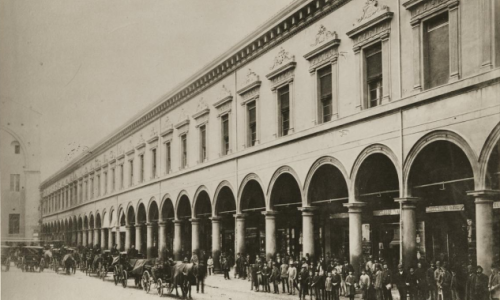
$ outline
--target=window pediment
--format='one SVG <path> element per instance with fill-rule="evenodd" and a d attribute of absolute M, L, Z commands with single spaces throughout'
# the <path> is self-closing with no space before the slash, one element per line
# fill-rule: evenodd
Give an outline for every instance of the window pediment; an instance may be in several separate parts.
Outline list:
<path fill-rule="evenodd" d="M 374 41 L 384 39 L 388 37 L 390 33 L 390 29 L 391 21 L 394 15 L 390 10 L 388 6 L 378 4 L 378 1 L 374 0 L 369 0 L 365 3 L 361 17 L 357 20 L 358 24 L 351 30 L 346 33 L 348 37 L 354 40 L 354 44 L 353 48 L 355 52 L 359 51 L 364 46 Z"/>
<path fill-rule="evenodd" d="M 402 4 L 406 9 L 410 11 L 411 15 L 411 22 L 418 22 L 420 18 L 421 18 L 447 7 L 451 7 L 455 6 L 459 4 L 459 0 L 409 0 Z"/>
<path fill-rule="evenodd" d="M 315 43 L 310 45 L 315 48 L 309 52 L 304 55 L 304 58 L 310 62 L 310 66 L 309 70 L 311 73 L 315 72 L 317 68 L 322 66 L 328 63 L 334 63 L 338 58 L 338 46 L 340 45 L 340 41 L 336 32 L 332 32 L 327 30 L 322 24 L 315 38 Z"/>
<path fill-rule="evenodd" d="M 282 48 L 281 48 L 274 60 L 273 66 L 269 69 L 273 70 L 265 77 L 270 80 L 272 85 L 271 88 L 273 90 L 282 85 L 293 81 L 294 75 L 294 70 L 296 66 L 295 56 L 290 54 Z"/>

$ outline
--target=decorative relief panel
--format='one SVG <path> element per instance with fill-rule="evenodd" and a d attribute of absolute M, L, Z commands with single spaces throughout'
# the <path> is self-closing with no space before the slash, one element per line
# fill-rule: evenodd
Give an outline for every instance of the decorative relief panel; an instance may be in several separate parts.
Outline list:
<path fill-rule="evenodd" d="M 317 68 L 327 64 L 336 62 L 338 58 L 338 48 L 340 41 L 336 32 L 332 32 L 327 30 L 323 25 L 321 25 L 315 39 L 315 42 L 311 46 L 315 48 L 303 56 L 310 62 L 310 66 L 309 70 L 311 73 L 315 72 Z"/>
<path fill-rule="evenodd" d="M 295 60 L 295 56 L 290 54 L 281 47 L 280 50 L 276 57 L 275 56 L 274 62 L 270 69 L 273 71 L 265 76 L 271 81 L 271 89 L 274 90 L 278 87 L 282 85 L 287 84 L 293 81 L 294 75 L 294 71 L 296 64 Z"/>
<path fill-rule="evenodd" d="M 393 15 L 388 6 L 379 4 L 377 0 L 367 0 L 360 18 L 357 19 L 358 24 L 353 29 L 346 33 L 350 38 L 354 40 L 354 44 L 353 48 L 356 53 L 364 46 L 376 40 L 389 38 L 388 37 L 390 33 L 391 22 Z"/>
<path fill-rule="evenodd" d="M 260 88 L 261 82 L 259 76 L 254 72 L 250 69 L 248 69 L 247 78 L 245 82 L 245 86 L 238 90 L 237 92 L 242 98 L 242 103 L 240 104 L 244 105 L 251 101 L 256 99 L 259 97 L 260 93 Z"/>

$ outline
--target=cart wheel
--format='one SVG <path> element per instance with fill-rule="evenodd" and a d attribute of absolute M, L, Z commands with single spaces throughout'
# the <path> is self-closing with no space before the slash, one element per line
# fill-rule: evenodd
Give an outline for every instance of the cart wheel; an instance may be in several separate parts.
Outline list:
<path fill-rule="evenodd" d="M 126 288 L 127 286 L 127 282 L 128 278 L 127 273 L 126 271 L 123 271 L 122 276 L 122 284 L 123 288 Z"/>
<path fill-rule="evenodd" d="M 145 293 L 149 293 L 151 285 L 150 282 L 150 276 L 148 271 L 145 271 L 142 276 L 142 283 L 143 289 L 147 292 Z"/>
<path fill-rule="evenodd" d="M 118 283 L 118 276 L 117 275 L 113 275 L 113 276 L 115 287 Z"/>
<path fill-rule="evenodd" d="M 163 295 L 163 284 L 161 279 L 158 279 L 157 284 L 157 291 L 159 296 L 162 297 Z"/>

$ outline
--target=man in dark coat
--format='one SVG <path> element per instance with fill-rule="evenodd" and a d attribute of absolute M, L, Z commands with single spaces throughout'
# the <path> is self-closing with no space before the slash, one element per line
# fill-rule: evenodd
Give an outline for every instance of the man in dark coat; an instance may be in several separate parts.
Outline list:
<path fill-rule="evenodd" d="M 426 272 L 426 278 L 429 294 L 430 297 L 428 298 L 431 300 L 437 300 L 437 288 L 434 277 L 435 268 L 435 264 L 433 263 L 431 263 L 431 265 L 427 271 Z"/>
<path fill-rule="evenodd" d="M 337 269 L 334 268 L 332 271 L 332 280 L 331 278 L 332 284 L 332 300 L 339 300 L 340 291 L 341 281 L 341 277 L 338 273 Z"/>
<path fill-rule="evenodd" d="M 428 294 L 426 277 L 426 273 L 423 267 L 421 262 L 418 262 L 417 265 L 415 272 L 416 277 L 418 282 L 417 287 L 417 291 L 416 291 L 418 300 L 423 300 L 427 299 Z"/>
<path fill-rule="evenodd" d="M 441 268 L 441 272 L 439 273 L 437 283 L 438 289 L 441 289 L 443 297 L 443 300 L 451 300 L 451 286 L 452 276 L 450 272 L 448 270 L 447 265 L 445 262 Z"/>
<path fill-rule="evenodd" d="M 476 277 L 475 283 L 473 289 L 474 287 L 474 299 L 479 300 L 489 300 L 489 296 L 488 285 L 489 280 L 488 276 L 483 273 L 483 269 L 481 266 L 477 266 Z"/>
<path fill-rule="evenodd" d="M 383 267 L 382 276 L 383 290 L 384 300 L 392 300 L 392 295 L 391 291 L 393 282 L 393 277 L 392 273 L 388 268 L 388 264 L 384 263 Z M 406 297 L 402 298 L 399 299 L 403 300 L 406 300 Z M 402 284 L 405 284 L 404 280 Z M 399 287 L 398 285 L 398 289 L 399 291 Z"/>
<path fill-rule="evenodd" d="M 401 300 L 406 300 L 407 296 L 407 276 L 406 271 L 403 270 L 403 266 L 401 265 L 402 264 L 398 265 L 398 270 L 394 275 L 394 282 L 398 290 L 400 297 Z"/>
<path fill-rule="evenodd" d="M 467 278 L 466 285 L 465 300 L 474 300 L 474 287 L 476 279 L 476 275 L 471 264 L 467 268 Z"/>

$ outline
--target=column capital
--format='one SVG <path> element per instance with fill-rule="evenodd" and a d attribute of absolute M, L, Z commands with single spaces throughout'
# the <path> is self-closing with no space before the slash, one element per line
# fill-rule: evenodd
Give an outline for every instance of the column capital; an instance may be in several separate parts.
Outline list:
<path fill-rule="evenodd" d="M 248 215 L 244 213 L 240 213 L 233 215 L 236 219 L 245 219 Z"/>
<path fill-rule="evenodd" d="M 351 213 L 361 213 L 364 206 L 365 208 L 366 204 L 367 203 L 361 202 L 350 202 L 352 203 L 347 203 L 343 204 L 343 206 L 348 208 L 348 212 Z"/>
<path fill-rule="evenodd" d="M 176 219 L 178 220 L 173 220 L 174 225 L 179 226 L 183 223 L 183 220 L 180 220 Z"/>
<path fill-rule="evenodd" d="M 500 190 L 488 190 L 484 189 L 484 190 L 471 191 L 467 191 L 467 196 L 472 196 L 476 198 L 480 198 L 481 199 L 476 199 L 475 202 L 476 204 L 493 202 L 495 200 L 500 198 Z"/>
<path fill-rule="evenodd" d="M 147 224 L 146 222 L 146 226 L 149 228 L 152 228 L 154 224 L 155 223 L 149 222 Z"/>
<path fill-rule="evenodd" d="M 137 225 L 133 226 L 135 225 L 126 225 L 126 227 L 125 225 L 126 229 L 131 229 L 129 228 L 137 227 Z"/>
<path fill-rule="evenodd" d="M 214 216 L 216 217 L 212 217 L 208 218 L 213 222 L 211 223 L 217 223 L 221 221 L 223 219 L 219 216 Z"/>
<path fill-rule="evenodd" d="M 166 226 L 167 222 L 165 221 L 159 221 L 158 224 L 160 226 Z"/>
<path fill-rule="evenodd" d="M 262 215 L 263 215 L 267 218 L 276 218 L 274 217 L 280 213 L 276 211 L 264 211 L 260 213 L 262 213 Z"/>
<path fill-rule="evenodd" d="M 297 209 L 302 212 L 305 213 L 312 213 L 317 210 L 318 210 L 318 207 L 310 206 L 306 206 L 302 207 L 298 207 Z"/>
<path fill-rule="evenodd" d="M 198 218 L 190 218 L 189 220 L 190 222 L 195 224 L 199 224 L 200 221 L 202 221 Z"/>
<path fill-rule="evenodd" d="M 400 198 L 395 198 L 394 200 L 395 202 L 399 202 L 401 205 L 401 209 L 416 209 L 417 204 L 423 201 L 423 199 L 418 197 L 404 197 Z"/>

